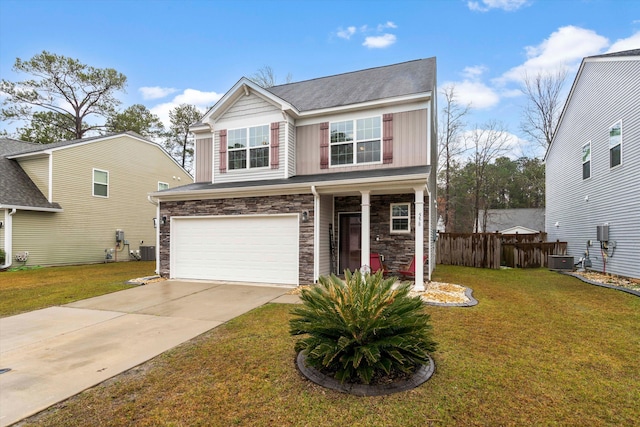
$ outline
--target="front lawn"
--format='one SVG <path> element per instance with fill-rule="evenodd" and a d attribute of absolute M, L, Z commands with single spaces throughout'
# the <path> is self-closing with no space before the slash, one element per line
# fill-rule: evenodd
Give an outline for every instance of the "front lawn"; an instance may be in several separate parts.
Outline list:
<path fill-rule="evenodd" d="M 294 339 L 288 335 L 289 305 L 269 304 L 233 320 L 130 371 L 78 395 L 29 420 L 29 425 L 62 426 L 90 425 L 99 426 L 233 426 L 487 426 L 560 425 L 609 426 L 636 425 L 640 417 L 640 297 L 586 284 L 577 279 L 544 270 L 518 270 L 496 271 L 439 265 L 434 280 L 461 284 L 471 287 L 480 304 L 472 308 L 426 307 L 432 318 L 434 339 L 440 344 L 433 355 L 437 369 L 430 381 L 411 391 L 380 397 L 356 397 L 321 388 L 304 379 L 294 367 Z"/>
<path fill-rule="evenodd" d="M 56 267 L 50 267 L 8 272 L 0 272 L 0 317 L 67 303 L 132 287 L 124 283 L 129 280 L 140 277 L 153 276 L 156 262 L 132 261 L 126 262 Z"/>

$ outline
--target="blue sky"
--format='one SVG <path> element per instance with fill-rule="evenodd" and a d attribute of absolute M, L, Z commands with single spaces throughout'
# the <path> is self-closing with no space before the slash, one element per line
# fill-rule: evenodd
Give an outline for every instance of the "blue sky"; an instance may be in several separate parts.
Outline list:
<path fill-rule="evenodd" d="M 114 68 L 128 77 L 127 93 L 120 96 L 124 107 L 141 102 L 166 121 L 170 109 L 181 103 L 191 103 L 203 108 L 212 105 L 243 76 L 249 76 L 265 65 L 271 66 L 282 81 L 288 73 L 297 81 L 433 56 L 437 57 L 439 87 L 454 83 L 461 102 L 471 104 L 473 109 L 467 120 L 471 126 L 493 119 L 502 121 L 514 136 L 513 150 L 518 154 L 538 154 L 525 144 L 519 125 L 523 97 L 518 94 L 522 74 L 565 67 L 569 70 L 567 92 L 582 57 L 613 51 L 640 48 L 640 2 L 632 0 L 532 0 L 332 1 L 280 0 L 276 1 L 80 0 L 0 0 L 0 77 L 17 81 L 27 77 L 13 73 L 12 68 L 15 58 L 28 59 L 44 50 L 75 58 L 88 65 Z M 0 128 L 12 130 L 17 124 L 1 123 Z"/>

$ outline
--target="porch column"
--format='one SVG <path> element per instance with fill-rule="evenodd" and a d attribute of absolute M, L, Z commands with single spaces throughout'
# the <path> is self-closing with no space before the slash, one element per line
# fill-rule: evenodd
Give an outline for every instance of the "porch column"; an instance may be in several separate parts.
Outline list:
<path fill-rule="evenodd" d="M 424 291 L 424 264 L 423 260 L 424 254 L 424 187 L 416 187 L 415 189 L 415 277 L 414 290 L 419 291 Z"/>
<path fill-rule="evenodd" d="M 361 266 L 370 266 L 370 191 L 361 191 L 362 198 L 361 207 Z"/>

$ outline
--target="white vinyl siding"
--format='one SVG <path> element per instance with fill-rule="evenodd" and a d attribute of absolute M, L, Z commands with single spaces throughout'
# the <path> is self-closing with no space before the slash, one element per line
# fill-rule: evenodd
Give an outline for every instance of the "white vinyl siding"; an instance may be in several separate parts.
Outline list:
<path fill-rule="evenodd" d="M 590 239 L 594 244 L 589 250 L 594 269 L 602 271 L 604 266 L 596 237 L 596 227 L 605 223 L 610 224 L 610 239 L 616 242 L 615 253 L 607 260 L 606 272 L 640 278 L 640 266 L 638 259 L 640 236 L 640 206 L 638 195 L 640 184 L 640 144 L 634 142 L 640 141 L 640 115 L 637 110 L 640 97 L 640 57 L 633 60 L 599 58 L 586 61 L 576 82 L 546 159 L 546 229 L 549 241 L 559 240 L 568 242 L 567 252 L 577 261 L 587 249 L 586 242 Z M 622 164 L 618 167 L 610 168 L 610 147 L 609 128 L 621 119 L 623 125 Z M 581 172 L 581 148 L 585 141 L 591 141 L 591 178 L 583 181 Z"/>
<path fill-rule="evenodd" d="M 237 216 L 171 218 L 171 277 L 178 278 L 297 285 L 299 256 L 298 215 L 247 215 Z"/>

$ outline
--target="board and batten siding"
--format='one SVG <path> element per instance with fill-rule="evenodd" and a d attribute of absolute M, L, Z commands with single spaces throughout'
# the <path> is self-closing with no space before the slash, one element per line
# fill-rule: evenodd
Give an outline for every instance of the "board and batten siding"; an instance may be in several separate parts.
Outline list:
<path fill-rule="evenodd" d="M 35 158 L 19 159 L 19 163 L 21 167 L 36 185 L 43 195 L 48 198 L 49 190 L 49 156 Z"/>
<path fill-rule="evenodd" d="M 195 178 L 195 182 L 211 182 L 213 175 L 213 171 L 212 167 L 213 161 L 213 138 L 209 137 L 210 138 L 196 138 L 195 149 L 196 156 L 195 157 L 195 170 L 196 174 Z"/>
<path fill-rule="evenodd" d="M 426 110 L 421 109 L 393 114 L 393 161 L 388 164 L 371 164 L 348 166 L 330 167 L 326 169 L 320 169 L 320 123 L 302 126 L 298 126 L 296 130 L 296 154 L 297 158 L 296 169 L 296 175 L 310 175 L 324 173 L 344 172 L 369 169 L 405 167 L 427 165 L 428 138 L 427 133 L 427 115 Z"/>
<path fill-rule="evenodd" d="M 296 128 L 294 124 L 290 122 L 287 122 L 286 127 L 286 134 L 288 139 L 287 143 L 288 145 L 287 152 L 288 160 L 287 158 L 288 165 L 288 169 L 286 179 L 296 175 Z"/>
<path fill-rule="evenodd" d="M 333 221 L 333 211 L 334 207 L 333 200 L 333 196 L 329 195 L 320 195 L 319 230 L 319 246 L 318 250 L 319 258 L 319 275 L 324 276 L 329 276 L 331 272 L 330 239 L 329 238 L 329 228 Z M 334 228 L 334 236 L 335 234 L 335 225 Z"/>
<path fill-rule="evenodd" d="M 610 240 L 617 242 L 615 251 L 606 264 L 606 272 L 633 277 L 640 277 L 640 118 L 639 101 L 640 97 L 640 60 L 593 61 L 586 60 L 578 80 L 574 85 L 573 93 L 546 159 L 546 230 L 550 241 L 568 241 L 568 254 L 574 256 L 576 263 L 584 254 L 589 239 L 594 242 L 589 250 L 594 269 L 604 271 L 603 259 L 597 239 L 596 226 L 608 223 L 610 227 Z M 609 156 L 609 127 L 622 119 L 622 164 L 610 169 Z M 587 180 L 582 180 L 582 146 L 591 140 L 591 176 Z"/>
<path fill-rule="evenodd" d="M 155 246 L 156 235 L 152 220 L 156 215 L 156 206 L 148 201 L 147 194 L 158 190 L 159 181 L 174 187 L 192 182 L 191 177 L 165 154 L 159 147 L 127 136 L 123 136 L 70 147 L 53 151 L 53 201 L 61 205 L 63 212 L 43 212 L 19 211 L 14 215 L 13 228 L 13 252 L 30 251 L 28 265 L 39 265 L 74 264 L 103 262 L 106 248 L 115 248 L 115 229 L 122 229 L 130 245 L 116 255 L 119 260 L 130 259 L 128 250 L 137 250 L 141 246 Z M 93 197 L 93 168 L 109 171 L 109 198 Z"/>
<path fill-rule="evenodd" d="M 218 183 L 244 181 L 254 181 L 276 179 L 280 179 L 285 178 L 286 146 L 286 122 L 280 120 L 279 143 L 279 165 L 278 169 L 273 169 L 269 166 L 260 168 L 249 168 L 238 170 L 231 170 L 227 167 L 226 173 L 220 173 L 220 134 L 219 130 L 214 133 L 214 142 L 213 147 L 215 155 L 214 158 L 214 182 Z M 226 159 L 228 160 L 228 150 Z M 271 123 L 262 123 L 266 125 Z"/>

